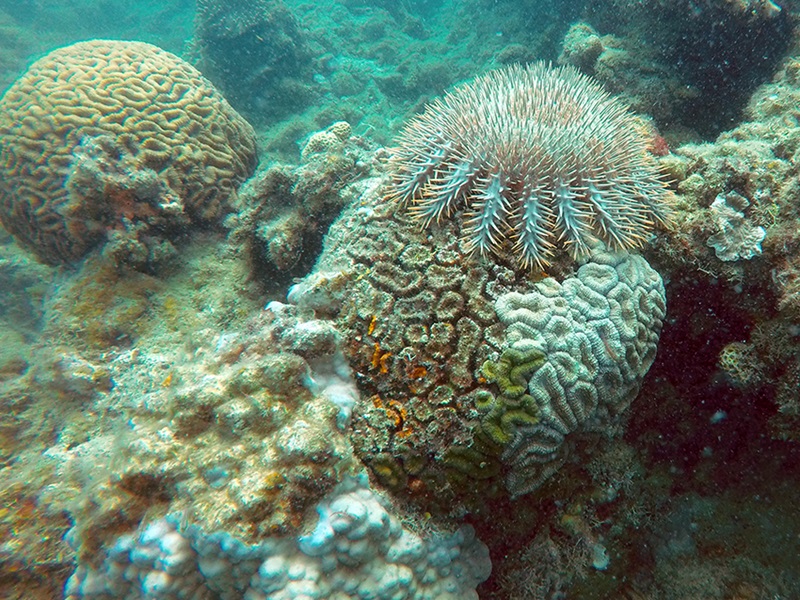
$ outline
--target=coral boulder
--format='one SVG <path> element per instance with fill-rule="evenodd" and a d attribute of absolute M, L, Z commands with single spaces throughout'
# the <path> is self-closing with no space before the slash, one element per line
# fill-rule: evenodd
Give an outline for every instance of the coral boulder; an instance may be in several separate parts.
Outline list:
<path fill-rule="evenodd" d="M 536 407 L 534 420 L 518 425 L 504 451 L 503 460 L 509 465 L 507 485 L 513 495 L 522 495 L 535 489 L 561 467 L 568 452 L 568 436 L 575 432 L 593 432 L 613 433 L 621 415 L 637 395 L 643 378 L 653 362 L 666 309 L 665 292 L 661 278 L 641 256 L 594 251 L 590 262 L 583 265 L 574 276 L 560 283 L 551 277 L 537 283 L 534 290 L 526 294 L 512 292 L 499 297 L 495 307 L 499 318 L 504 325 L 508 345 L 503 354 L 514 351 L 518 354 L 535 352 L 544 359 L 520 377 L 519 403 L 529 394 L 528 402 Z"/>
<path fill-rule="evenodd" d="M 129 228 L 137 222 L 162 231 L 189 223 L 214 223 L 233 209 L 238 186 L 253 172 L 256 163 L 255 132 L 197 70 L 176 56 L 151 45 L 139 42 L 92 40 L 57 49 L 34 63 L 7 91 L 0 103 L 0 221 L 11 234 L 44 262 L 54 264 L 76 260 L 105 238 L 107 230 Z"/>
<path fill-rule="evenodd" d="M 639 256 L 593 248 L 591 258 L 576 271 L 537 281 L 525 271 L 468 254 L 468 244 L 456 235 L 457 224 L 449 219 L 430 231 L 423 230 L 396 204 L 383 202 L 381 180 L 366 180 L 360 200 L 351 204 L 331 227 L 316 271 L 292 288 L 288 299 L 320 316 L 331 315 L 346 342 L 344 347 L 361 394 L 353 409 L 351 438 L 357 454 L 383 485 L 434 511 L 476 510 L 490 498 L 531 493 L 568 462 L 580 462 L 583 450 L 620 432 L 625 413 L 653 361 L 665 311 L 664 286 L 658 274 Z"/>

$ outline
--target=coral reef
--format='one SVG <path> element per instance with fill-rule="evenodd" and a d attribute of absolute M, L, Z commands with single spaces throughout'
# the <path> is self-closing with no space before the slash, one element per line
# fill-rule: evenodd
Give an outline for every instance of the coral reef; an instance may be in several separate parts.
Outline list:
<path fill-rule="evenodd" d="M 727 129 L 738 116 L 755 88 L 766 81 L 779 64 L 792 39 L 792 21 L 787 11 L 776 10 L 772 2 L 757 0 L 660 0 L 644 2 L 637 0 L 589 0 L 583 18 L 600 32 L 606 50 L 599 55 L 592 74 L 616 93 L 627 90 L 635 108 L 652 114 L 662 128 L 691 128 L 706 136 L 714 136 Z"/>
<path fill-rule="evenodd" d="M 515 435 L 519 426 L 534 425 L 540 420 L 540 409 L 535 400 L 528 392 L 529 377 L 543 366 L 546 356 L 539 348 L 533 346 L 524 348 L 509 347 L 504 349 L 496 361 L 490 360 L 486 361 L 481 368 L 481 372 L 488 382 L 496 384 L 501 392 L 496 395 L 485 391 L 476 396 L 476 407 L 485 414 L 481 419 L 481 429 L 494 443 L 501 447 L 506 446 Z"/>
<path fill-rule="evenodd" d="M 487 548 L 474 538 L 474 531 L 467 526 L 452 535 L 423 538 L 407 529 L 389 511 L 392 507 L 359 480 L 352 479 L 344 481 L 318 504 L 319 519 L 312 533 L 295 539 L 271 537 L 258 544 L 243 543 L 224 531 L 208 534 L 195 525 L 182 526 L 178 515 L 151 523 L 137 535 L 129 534 L 119 537 L 108 550 L 108 557 L 97 567 L 81 564 L 66 586 L 66 598 L 135 599 L 143 597 L 165 599 L 195 597 L 245 597 L 252 600 L 289 600 L 301 597 L 317 599 L 338 598 L 342 593 L 353 599 L 391 598 L 457 600 L 478 599 L 474 587 L 487 578 L 491 569 Z"/>
<path fill-rule="evenodd" d="M 660 161 L 674 180 L 677 194 L 674 232 L 670 239 L 656 239 L 655 250 L 664 271 L 681 275 L 673 280 L 690 283 L 698 270 L 720 280 L 719 285 L 728 290 L 732 311 L 727 320 L 736 319 L 743 327 L 739 332 L 731 328 L 715 347 L 718 355 L 726 345 L 736 342 L 747 344 L 754 352 L 754 364 L 761 365 L 759 374 L 747 377 L 749 393 L 769 395 L 778 411 L 771 424 L 777 437 L 794 439 L 798 416 L 796 396 L 800 358 L 797 348 L 797 321 L 800 310 L 798 255 L 800 248 L 800 200 L 800 190 L 795 176 L 800 140 L 794 122 L 800 87 L 800 63 L 796 56 L 787 59 L 773 81 L 756 90 L 745 111 L 746 120 L 718 137 L 714 143 L 684 145 Z M 676 313 L 692 315 L 696 310 L 690 298 L 696 292 L 680 293 L 676 288 L 675 297 L 680 298 Z M 724 367 L 730 381 L 735 384 L 740 376 Z"/>
<path fill-rule="evenodd" d="M 583 482 L 563 497 L 556 508 L 539 503 L 532 509 L 549 512 L 545 526 L 536 527 L 493 567 L 493 589 L 481 589 L 483 599 L 521 598 L 540 600 L 564 597 L 598 600 L 610 598 L 650 598 L 661 600 L 680 597 L 724 599 L 741 598 L 793 597 L 800 583 L 796 574 L 795 541 L 790 541 L 779 532 L 780 527 L 796 528 L 791 504 L 797 500 L 796 483 L 778 475 L 771 457 L 757 462 L 770 473 L 765 479 L 756 474 L 751 453 L 744 452 L 730 463 L 705 453 L 707 464 L 697 470 L 684 470 L 672 455 L 655 461 L 650 452 L 658 452 L 658 435 L 645 442 L 616 440 L 593 456 L 582 473 Z M 633 407 L 635 420 L 654 410 L 674 419 L 674 405 L 658 408 L 654 402 L 636 402 Z M 685 486 L 688 479 L 698 492 L 671 492 L 672 485 Z M 726 463 L 730 481 L 722 482 L 719 465 Z M 786 474 L 791 480 L 798 471 L 792 466 Z M 519 535 L 516 531 L 503 531 L 502 536 Z M 635 435 L 648 434 L 634 425 Z M 722 433 L 716 428 L 709 434 L 715 438 Z"/>
<path fill-rule="evenodd" d="M 62 272 L 51 282 L 43 278 L 39 285 L 46 289 L 33 296 L 43 326 L 17 341 L 14 370 L 6 363 L 0 382 L 0 402 L 5 417 L 0 433 L 0 477 L 4 482 L 0 494 L 0 535 L 2 539 L 3 589 L 26 589 L 25 579 L 42 580 L 42 570 L 50 570 L 49 578 L 56 587 L 73 556 L 62 537 L 70 519 L 84 528 L 94 525 L 93 535 L 137 520 L 147 510 L 157 511 L 179 481 L 203 481 L 203 473 L 193 471 L 194 459 L 190 453 L 173 463 L 164 456 L 148 455 L 146 444 L 132 450 L 137 438 L 155 443 L 153 449 L 175 457 L 185 440 L 177 434 L 171 446 L 157 436 L 167 422 L 188 424 L 182 432 L 207 431 L 210 437 L 230 435 L 233 426 L 221 424 L 226 409 L 235 417 L 236 405 L 209 412 L 205 401 L 218 407 L 228 401 L 248 402 L 242 392 L 233 392 L 236 370 L 220 375 L 220 384 L 232 394 L 227 400 L 213 386 L 210 373 L 207 388 L 200 383 L 206 367 L 212 373 L 235 361 L 236 349 L 217 344 L 228 328 L 236 329 L 246 315 L 260 306 L 250 293 L 245 265 L 238 266 L 235 253 L 214 248 L 220 241 L 196 238 L 177 260 L 178 271 L 163 280 L 141 273 L 120 274 L 99 255 L 81 264 L 80 270 Z M 215 449 L 195 446 L 196 455 L 213 462 L 219 457 Z M 239 455 L 232 458 L 246 472 L 245 461 L 253 458 Z M 129 477 L 124 476 L 125 456 L 131 457 Z M 30 519 L 27 506 L 36 507 L 37 519 Z M 195 370 L 194 359 L 201 360 L 205 366 Z M 277 523 L 289 519 L 276 513 Z M 32 265 L 30 275 L 43 268 Z M 336 409 L 331 407 L 330 415 L 335 421 Z M 264 387 L 261 399 L 268 398 Z"/>
<path fill-rule="evenodd" d="M 560 53 L 557 60 L 559 64 L 571 65 L 600 82 L 606 90 L 617 95 L 636 112 L 648 115 L 663 127 L 680 130 L 687 105 L 697 101 L 699 93 L 696 87 L 687 84 L 668 62 L 664 62 L 662 52 L 650 42 L 649 38 L 644 41 L 628 30 L 619 31 L 619 35 L 609 34 L 602 35 L 587 22 L 582 21 L 572 25 L 563 40 Z"/>
<path fill-rule="evenodd" d="M 636 17 L 648 8 L 684 10 L 694 8 L 694 16 L 699 18 L 701 13 L 713 11 L 722 12 L 755 23 L 772 19 L 780 15 L 782 8 L 779 3 L 769 0 L 696 0 L 691 6 L 688 2 L 680 1 L 676 3 L 668 0 L 655 0 L 646 4 L 640 0 L 611 0 L 606 2 L 613 10 L 631 13 Z"/>
<path fill-rule="evenodd" d="M 431 236 L 414 225 L 394 204 L 381 201 L 382 180 L 375 178 L 357 183 L 362 198 L 350 204 L 330 229 L 323 253 L 313 273 L 291 289 L 289 298 L 302 311 L 313 311 L 319 317 L 334 317 L 345 342 L 345 352 L 355 373 L 362 394 L 353 414 L 352 439 L 358 453 L 386 485 L 395 490 L 415 489 L 422 498 L 437 491 L 429 500 L 453 506 L 468 499 L 449 489 L 445 452 L 454 445 L 468 447 L 479 416 L 469 398 L 482 388 L 476 370 L 489 359 L 492 349 L 500 351 L 499 329 L 491 298 L 515 281 L 528 290 L 525 280 L 509 268 L 489 269 L 475 259 L 467 260 L 452 223 L 446 223 Z M 489 494 L 490 481 L 484 493 Z"/>
<path fill-rule="evenodd" d="M 15 331 L 20 335 L 27 337 L 36 337 L 42 317 L 41 299 L 47 288 L 47 283 L 52 275 L 51 269 L 45 265 L 33 264 L 26 260 L 25 254 L 4 231 L 0 229 L 0 288 L 3 292 L 0 296 L 0 319 L 4 324 L 0 329 L 10 331 Z M 0 343 L 0 348 L 8 346 Z"/>
<path fill-rule="evenodd" d="M 224 93 L 227 99 L 253 122 L 283 117 L 305 106 L 312 97 L 311 88 L 303 82 L 310 77 L 311 57 L 306 34 L 289 8 L 280 0 L 258 0 L 246 3 L 228 0 L 199 0 L 195 16 L 195 44 L 202 70 Z"/>
<path fill-rule="evenodd" d="M 345 121 L 340 121 L 333 124 L 323 131 L 316 132 L 310 136 L 308 140 L 303 147 L 301 153 L 301 159 L 306 160 L 313 154 L 324 152 L 343 152 L 346 143 L 351 139 L 352 129 L 350 124 Z"/>
<path fill-rule="evenodd" d="M 393 183 L 391 194 L 427 226 L 453 216 L 455 212 L 464 209 L 462 235 L 468 248 L 482 255 L 504 252 L 510 244 L 524 267 L 546 268 L 559 242 L 574 256 L 587 256 L 592 240 L 601 239 L 616 250 L 641 246 L 654 224 L 667 222 L 666 191 L 636 121 L 624 105 L 604 92 L 598 85 L 572 68 L 552 68 L 540 63 L 525 68 L 514 66 L 489 74 L 457 89 L 432 105 L 405 127 L 392 158 Z"/>
<path fill-rule="evenodd" d="M 165 3 L 158 0 L 143 0 L 133 5 L 105 5 L 101 10 L 93 0 L 79 0 L 67 3 L 45 3 L 27 0 L 19 3 L 3 5 L 0 9 L 0 94 L 9 88 L 17 77 L 35 60 L 53 49 L 73 43 L 78 40 L 103 39 L 156 41 L 159 47 L 179 55 L 191 34 L 192 12 L 189 6 L 181 3 Z"/>
<path fill-rule="evenodd" d="M 365 140 L 353 135 L 347 122 L 338 122 L 310 136 L 302 151 L 303 159 L 300 165 L 273 164 L 261 170 L 243 186 L 240 195 L 244 208 L 231 224 L 234 229 L 234 238 L 247 247 L 256 273 L 264 281 L 289 281 L 308 272 L 321 251 L 323 237 L 328 227 L 345 205 L 354 199 L 352 183 L 371 170 L 372 155 Z"/>
<path fill-rule="evenodd" d="M 0 477 L 6 483 L 0 493 L 0 533 L 4 534 L 0 557 L 10 574 L 27 572 L 26 563 L 64 575 L 76 557 L 78 569 L 67 589 L 68 597 L 179 597 L 189 589 L 205 594 L 234 593 L 252 585 L 267 597 L 286 584 L 285 597 L 317 585 L 314 597 L 326 598 L 342 586 L 356 593 L 339 575 L 349 569 L 362 597 L 390 588 L 440 596 L 469 597 L 476 584 L 488 576 L 487 550 L 465 529 L 450 536 L 417 535 L 399 525 L 400 512 L 363 487 L 336 488 L 348 476 L 362 470 L 349 443 L 347 426 L 359 395 L 341 349 L 342 339 L 331 323 L 298 316 L 295 307 L 274 302 L 262 309 L 250 283 L 245 255 L 218 235 L 196 236 L 183 250 L 173 271 L 160 277 L 136 272 L 120 273 L 106 254 L 93 255 L 77 269 L 60 273 L 46 296 L 43 337 L 30 348 L 28 364 L 0 379 L 0 398 L 6 418 L 0 432 Z M 122 563 L 140 575 L 135 581 L 120 576 Z M 317 528 L 302 538 L 315 525 L 308 520 L 316 506 L 321 514 Z M 307 568 L 308 577 L 302 583 L 286 576 Z M 36 506 L 40 517 L 31 520 L 28 506 Z M 277 560 L 287 568 L 272 573 Z M 19 585 L 19 576 L 9 575 L 13 585 Z"/>
<path fill-rule="evenodd" d="M 754 345 L 741 342 L 730 342 L 720 351 L 719 360 L 720 367 L 735 385 L 743 387 L 753 386 L 761 382 L 765 370 L 765 366 L 758 357 L 757 351 Z"/>
<path fill-rule="evenodd" d="M 193 6 L 143 0 L 131 8 L 80 0 L 71 3 L 11 2 L 0 11 L 0 78 L 12 82 L 24 58 L 82 38 L 147 39 L 188 55 L 257 119 L 260 147 L 284 164 L 269 163 L 208 221 L 172 202 L 172 183 L 136 163 L 143 153 L 105 131 L 83 136 L 69 153 L 63 193 L 86 194 L 102 248 L 66 270 L 35 263 L 0 230 L 0 596 L 15 600 L 62 598 L 68 578 L 71 597 L 419 597 L 625 600 L 800 598 L 798 537 L 800 493 L 800 230 L 798 46 L 740 114 L 753 87 L 772 75 L 799 15 L 800 0 L 583 0 L 572 2 L 325 0 L 316 3 L 200 1 L 206 37 L 184 45 Z M 432 96 L 497 66 L 555 59 L 563 39 L 561 62 L 576 67 L 659 125 L 637 119 L 635 136 L 669 175 L 674 231 L 649 235 L 642 253 L 664 278 L 669 309 L 652 366 L 642 381 L 663 297 L 655 275 L 633 287 L 635 294 L 588 294 L 612 266 L 599 255 L 575 262 L 559 249 L 546 273 L 521 270 L 511 240 L 490 257 L 470 256 L 459 220 L 478 200 L 463 201 L 452 217 L 426 229 L 386 199 L 388 164 L 384 145 Z M 626 256 L 624 278 L 651 273 L 639 257 Z M 626 315 L 606 329 L 591 318 L 596 308 Z M 229 54 L 212 61 L 214 35 Z M 610 390 L 601 372 L 629 383 Z M 583 383 L 604 393 L 572 394 Z M 282 305 L 289 280 L 303 275 Z"/>
<path fill-rule="evenodd" d="M 389 144 L 407 117 L 415 113 L 423 102 L 440 94 L 450 87 L 488 69 L 513 62 L 555 58 L 554 49 L 566 26 L 580 10 L 580 3 L 555 3 L 548 11 L 531 10 L 530 5 L 480 0 L 452 5 L 429 2 L 377 2 L 324 0 L 312 3 L 285 2 L 293 16 L 293 26 L 282 19 L 281 2 L 254 2 L 246 7 L 231 1 L 205 2 L 209 6 L 225 7 L 235 20 L 253 24 L 237 38 L 239 27 L 233 23 L 217 30 L 241 42 L 241 48 L 231 48 L 230 57 L 249 50 L 230 71 L 238 74 L 246 64 L 248 69 L 228 87 L 225 73 L 216 74 L 200 41 L 199 18 L 196 22 L 195 49 L 202 69 L 263 133 L 264 152 L 283 163 L 296 161 L 298 136 L 338 120 L 347 120 L 358 134 L 368 133 L 377 144 Z M 250 99 L 243 88 L 252 81 L 260 81 L 263 73 L 265 80 L 261 88 L 252 87 Z M 262 31 L 273 10 L 279 13 L 266 35 Z M 307 52 L 297 66 L 296 52 Z M 486 17 L 475 21 L 476 10 Z M 266 53 L 275 45 L 275 56 Z M 239 98 L 250 106 L 238 105 Z M 217 51 L 209 45 L 208 54 Z M 230 45 L 224 38 L 221 47 Z M 249 18 L 238 16 L 253 12 Z"/>
<path fill-rule="evenodd" d="M 452 513 L 480 507 L 490 498 L 503 494 L 502 474 L 513 496 L 530 492 L 559 467 L 571 444 L 562 444 L 569 433 L 591 430 L 611 435 L 617 430 L 617 417 L 628 407 L 653 359 L 665 307 L 660 277 L 640 258 L 623 258 L 598 252 L 596 260 L 581 267 L 576 278 L 567 277 L 562 285 L 551 279 L 535 282 L 510 266 L 467 257 L 466 244 L 454 235 L 457 225 L 448 221 L 430 231 L 420 231 L 399 206 L 383 202 L 381 180 L 366 180 L 360 201 L 349 206 L 332 226 L 315 273 L 293 288 L 288 297 L 299 309 L 333 317 L 346 342 L 345 350 L 355 371 L 362 395 L 353 412 L 353 445 L 380 482 L 430 508 Z M 553 443 L 551 462 L 549 453 L 541 453 L 536 464 L 532 447 L 544 438 Z M 551 316 L 553 327 L 541 335 L 532 331 L 531 320 L 545 326 Z M 474 488 L 475 479 L 483 482 L 479 491 Z"/>
<path fill-rule="evenodd" d="M 558 64 L 568 64 L 573 66 L 584 73 L 594 73 L 596 62 L 605 49 L 609 38 L 604 41 L 596 30 L 586 22 L 580 22 L 572 25 L 564 37 L 560 54 L 558 60 Z"/>
<path fill-rule="evenodd" d="M 176 237 L 187 223 L 217 223 L 236 206 L 236 190 L 256 166 L 255 133 L 200 73 L 181 59 L 154 46 L 138 42 L 103 41 L 95 40 L 57 49 L 33 64 L 0 99 L 0 135 L 3 169 L 0 187 L 0 221 L 21 244 L 48 263 L 68 262 L 79 258 L 113 231 L 127 233 L 141 246 L 158 246 L 150 238 Z"/>
<path fill-rule="evenodd" d="M 673 177 L 678 195 L 675 214 L 676 225 L 672 242 L 663 246 L 669 257 L 669 261 L 684 265 L 691 264 L 734 281 L 742 281 L 747 275 L 752 277 L 758 270 L 758 260 L 738 260 L 740 250 L 751 259 L 756 256 L 755 243 L 768 253 L 778 237 L 786 239 L 785 225 L 777 218 L 780 211 L 789 209 L 786 196 L 793 193 L 791 186 L 784 178 L 790 167 L 789 163 L 776 157 L 769 144 L 757 139 L 741 139 L 743 132 L 735 130 L 724 134 L 714 143 L 680 146 L 674 153 L 663 158 L 661 163 Z"/>

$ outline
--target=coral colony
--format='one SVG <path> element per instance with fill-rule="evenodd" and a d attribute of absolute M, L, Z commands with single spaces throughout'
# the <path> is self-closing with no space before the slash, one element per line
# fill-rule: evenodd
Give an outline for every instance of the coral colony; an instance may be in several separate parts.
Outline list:
<path fill-rule="evenodd" d="M 283 134 L 259 129 L 259 145 L 289 140 L 298 164 L 258 160 L 255 129 L 198 70 L 176 56 L 144 42 L 93 40 L 57 49 L 31 64 L 0 102 L 0 236 L 0 562 L 0 591 L 61 575 L 44 598 L 64 593 L 68 600 L 463 600 L 521 598 L 795 598 L 797 570 L 739 550 L 761 535 L 768 554 L 796 514 L 786 504 L 797 470 L 781 444 L 798 441 L 800 360 L 800 186 L 798 179 L 800 60 L 790 56 L 743 110 L 747 120 L 712 143 L 682 144 L 627 108 L 664 100 L 652 113 L 669 121 L 700 103 L 682 77 L 629 36 L 602 34 L 586 23 L 572 23 L 557 67 L 537 62 L 521 44 L 506 45 L 492 57 L 501 66 L 455 88 L 411 118 L 388 149 L 387 108 L 363 115 L 368 93 L 387 106 L 391 91 L 412 103 L 436 69 L 377 74 L 345 54 L 313 58 L 317 48 L 346 27 L 313 39 L 282 2 L 201 0 L 196 17 L 197 63 L 245 114 L 265 119 L 320 100 L 310 120 L 297 119 Z M 689 19 L 662 33 L 662 45 L 691 26 L 689 54 L 706 42 L 707 18 L 723 14 L 742 31 L 781 25 L 790 9 L 766 0 L 615 2 L 593 3 L 609 22 L 622 13 L 643 24 L 652 10 Z M 438 36 L 416 17 L 405 21 L 418 49 Z M 352 94 L 351 112 L 329 111 L 321 97 Z M 314 81 L 313 94 L 282 67 Z M 376 19 L 360 33 L 392 27 Z"/>
<path fill-rule="evenodd" d="M 126 228 L 139 246 L 152 245 L 147 236 L 163 237 L 159 232 L 174 232 L 189 223 L 217 223 L 234 208 L 237 187 L 252 174 L 256 164 L 255 132 L 200 72 L 178 57 L 147 43 L 93 40 L 57 49 L 33 64 L 4 95 L 2 103 L 5 116 L 0 125 L 2 161 L 8 169 L 0 180 L 0 222 L 18 241 L 47 263 L 56 264 L 75 260 L 106 239 L 106 231 Z"/>

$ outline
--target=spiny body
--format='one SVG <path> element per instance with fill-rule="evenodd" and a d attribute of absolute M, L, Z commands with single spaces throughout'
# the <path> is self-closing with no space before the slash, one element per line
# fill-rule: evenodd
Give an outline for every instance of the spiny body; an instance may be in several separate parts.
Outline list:
<path fill-rule="evenodd" d="M 551 67 L 541 62 L 525 67 L 513 66 L 489 73 L 433 102 L 424 112 L 411 120 L 400 135 L 391 163 L 393 178 L 389 196 L 405 204 L 426 227 L 463 211 L 462 234 L 469 248 L 482 254 L 506 252 L 509 240 L 521 265 L 544 269 L 560 243 L 575 257 L 588 254 L 590 246 L 599 238 L 613 249 L 628 249 L 642 245 L 655 223 L 668 221 L 667 190 L 652 157 L 648 154 L 640 120 L 587 76 L 570 67 Z"/>

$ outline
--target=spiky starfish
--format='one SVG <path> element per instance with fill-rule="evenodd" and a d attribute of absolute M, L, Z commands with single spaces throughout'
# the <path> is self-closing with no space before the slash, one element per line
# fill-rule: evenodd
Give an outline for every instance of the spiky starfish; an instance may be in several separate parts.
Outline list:
<path fill-rule="evenodd" d="M 588 254 L 590 245 L 599 238 L 615 250 L 639 247 L 646 239 L 655 222 L 668 222 L 667 189 L 647 148 L 639 121 L 620 101 L 606 93 L 597 83 L 570 67 L 556 67 L 538 63 L 527 67 L 513 66 L 488 73 L 436 100 L 408 123 L 398 139 L 399 145 L 391 161 L 393 179 L 389 196 L 403 202 L 426 227 L 463 211 L 463 235 L 469 248 L 482 254 L 503 252 L 509 239 L 521 265 L 542 269 L 548 264 L 557 244 L 562 243 L 574 257 Z"/>

